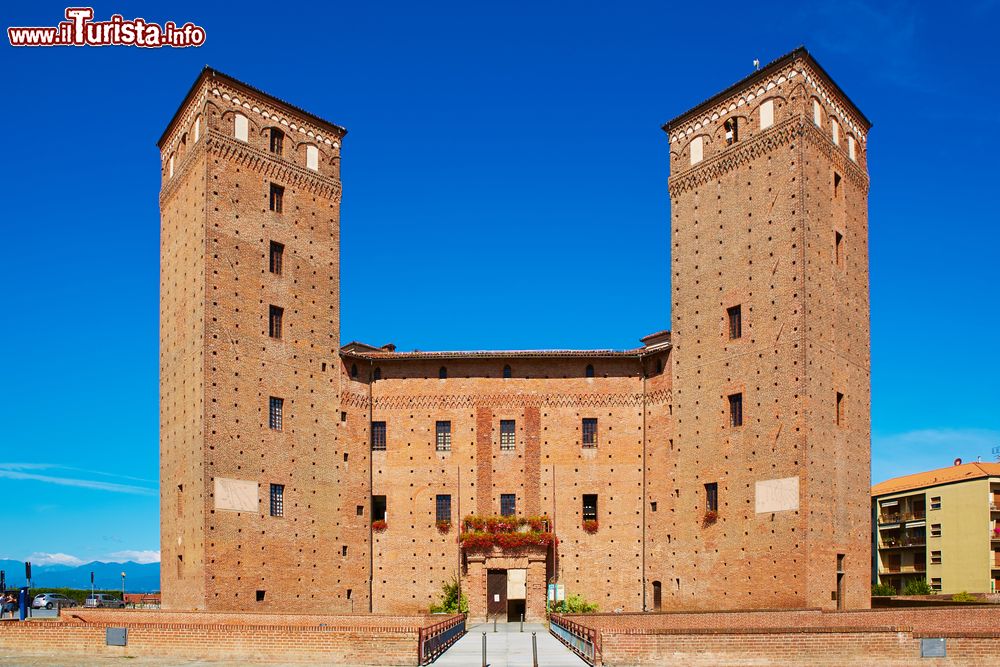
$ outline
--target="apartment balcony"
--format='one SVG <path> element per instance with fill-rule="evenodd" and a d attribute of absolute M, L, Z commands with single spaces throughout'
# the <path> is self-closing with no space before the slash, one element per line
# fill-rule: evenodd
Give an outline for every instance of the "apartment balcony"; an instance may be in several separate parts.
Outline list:
<path fill-rule="evenodd" d="M 918 548 L 926 547 L 926 538 L 922 536 L 897 539 L 883 539 L 879 550 L 899 549 Z"/>
<path fill-rule="evenodd" d="M 911 521 L 924 520 L 926 517 L 926 511 L 916 511 L 914 512 L 902 512 L 887 514 L 881 514 L 878 519 L 879 524 L 884 524 L 901 523 Z"/>
<path fill-rule="evenodd" d="M 990 539 L 992 543 L 1000 543 L 1000 527 L 990 530 Z"/>
<path fill-rule="evenodd" d="M 889 566 L 880 568 L 879 573 L 881 575 L 898 574 L 921 574 L 926 573 L 926 564 L 913 564 L 915 565 L 893 566 Z"/>

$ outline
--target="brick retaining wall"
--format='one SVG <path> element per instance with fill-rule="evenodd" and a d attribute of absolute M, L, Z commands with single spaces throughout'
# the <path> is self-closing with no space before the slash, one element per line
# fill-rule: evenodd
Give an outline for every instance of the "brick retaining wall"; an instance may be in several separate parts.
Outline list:
<path fill-rule="evenodd" d="M 814 609 L 792 610 L 685 613 L 568 615 L 568 619 L 597 631 L 602 665 L 609 665 L 757 665 L 790 664 L 815 666 L 830 665 L 1000 665 L 1000 608 L 980 607 L 825 612 Z M 947 637 L 947 659 L 920 659 L 920 639 L 926 637 Z"/>
<path fill-rule="evenodd" d="M 0 655 L 64 655 L 81 654 L 107 656 L 168 656 L 180 659 L 221 659 L 236 662 L 318 662 L 322 664 L 381 665 L 417 665 L 419 629 L 443 620 L 446 616 L 330 616 L 258 614 L 222 614 L 191 612 L 165 612 L 117 610 L 85 610 L 78 613 L 67 613 L 60 619 L 0 623 Z M 105 646 L 105 632 L 108 627 L 128 628 L 128 647 Z"/>

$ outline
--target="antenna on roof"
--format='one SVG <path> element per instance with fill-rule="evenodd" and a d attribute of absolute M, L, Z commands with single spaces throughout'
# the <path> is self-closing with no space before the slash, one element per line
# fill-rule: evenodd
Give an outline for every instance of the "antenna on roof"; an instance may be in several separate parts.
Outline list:
<path fill-rule="evenodd" d="M 756 72 L 760 70 L 760 63 L 759 59 L 755 58 L 753 61 L 753 64 Z"/>

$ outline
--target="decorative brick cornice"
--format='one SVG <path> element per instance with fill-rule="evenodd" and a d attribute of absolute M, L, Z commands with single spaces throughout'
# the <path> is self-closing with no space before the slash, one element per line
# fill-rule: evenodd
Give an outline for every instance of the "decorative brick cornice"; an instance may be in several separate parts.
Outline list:
<path fill-rule="evenodd" d="M 213 129 L 204 136 L 208 150 L 214 154 L 237 163 L 262 175 L 280 182 L 284 185 L 295 187 L 339 203 L 342 195 L 341 182 L 337 179 L 327 178 L 296 164 L 276 159 L 275 157 L 251 145 L 227 136 Z"/>
<path fill-rule="evenodd" d="M 668 188 L 672 197 L 716 179 L 741 166 L 773 151 L 799 137 L 809 140 L 840 168 L 843 173 L 867 193 L 868 187 L 868 177 L 864 169 L 854 161 L 849 159 L 841 148 L 834 144 L 830 138 L 812 123 L 795 115 L 752 139 L 737 144 L 668 180 Z"/>
<path fill-rule="evenodd" d="M 191 145 L 180 162 L 175 161 L 173 176 L 168 178 L 161 188 L 159 198 L 161 203 L 168 199 L 183 179 L 181 177 L 190 166 L 198 159 L 203 159 L 206 149 L 205 136 L 203 134 L 201 140 Z"/>
<path fill-rule="evenodd" d="M 553 408 L 636 407 L 643 405 L 643 393 L 613 393 L 562 394 L 552 393 L 529 394 L 485 393 L 484 394 L 387 396 L 374 397 L 374 410 L 438 410 L 469 409 L 477 407 L 488 407 L 494 409 L 517 409 L 526 407 Z M 370 406 L 367 394 L 346 391 L 341 393 L 341 405 L 346 408 L 366 409 Z M 672 390 L 660 389 L 646 395 L 646 406 L 672 402 Z"/>
<path fill-rule="evenodd" d="M 235 106 L 258 115 L 269 124 L 280 125 L 316 141 L 317 143 L 338 148 L 342 135 L 332 135 L 330 131 L 296 117 L 288 112 L 260 99 L 250 99 L 249 95 L 219 81 L 209 91 L 212 96 L 229 102 Z"/>
<path fill-rule="evenodd" d="M 737 144 L 691 168 L 669 179 L 668 186 L 671 196 L 685 192 L 717 178 L 790 142 L 803 131 L 801 119 L 792 117 L 751 139 Z"/>

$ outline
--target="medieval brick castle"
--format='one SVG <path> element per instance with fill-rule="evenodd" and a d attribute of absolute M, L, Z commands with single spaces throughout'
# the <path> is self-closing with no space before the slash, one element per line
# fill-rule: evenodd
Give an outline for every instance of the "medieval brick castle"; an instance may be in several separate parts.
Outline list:
<path fill-rule="evenodd" d="M 870 123 L 805 49 L 798 48 L 667 123 L 671 210 L 672 330 L 649 335 L 633 350 L 413 352 L 339 341 L 340 157 L 346 130 L 214 70 L 203 70 L 161 138 L 161 495 L 163 604 L 172 609 L 417 613 L 438 599 L 442 584 L 458 577 L 473 616 L 543 616 L 548 584 L 559 584 L 610 611 L 785 607 L 860 608 L 869 605 L 870 382 L 866 138 Z"/>

